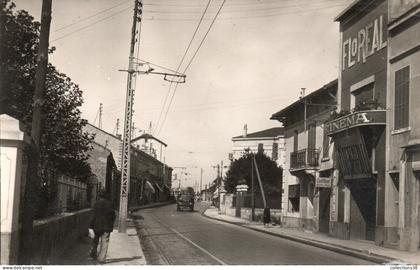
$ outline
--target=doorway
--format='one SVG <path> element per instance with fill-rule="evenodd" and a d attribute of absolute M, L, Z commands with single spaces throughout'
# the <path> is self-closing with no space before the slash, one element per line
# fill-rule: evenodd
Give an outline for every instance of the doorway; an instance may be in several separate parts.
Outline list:
<path fill-rule="evenodd" d="M 330 188 L 319 188 L 319 232 L 326 233 L 330 232 L 329 231 L 330 215 Z"/>
<path fill-rule="evenodd" d="M 374 241 L 375 239 L 376 213 L 376 186 L 372 182 L 373 179 L 368 180 L 370 181 L 353 183 L 350 187 L 351 194 L 350 205 L 350 239 L 356 239 Z"/>

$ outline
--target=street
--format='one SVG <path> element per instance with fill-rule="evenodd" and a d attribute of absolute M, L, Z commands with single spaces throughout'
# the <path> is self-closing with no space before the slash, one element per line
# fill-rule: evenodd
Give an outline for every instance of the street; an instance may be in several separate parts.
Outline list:
<path fill-rule="evenodd" d="M 140 232 L 142 244 L 148 264 L 157 265 L 223 265 L 305 265 L 365 265 L 374 263 L 359 259 L 269 235 L 233 225 L 209 219 L 201 215 L 204 207 L 203 203 L 198 203 L 194 212 L 176 212 L 176 205 L 171 205 L 137 211 L 134 215 L 135 223 Z"/>

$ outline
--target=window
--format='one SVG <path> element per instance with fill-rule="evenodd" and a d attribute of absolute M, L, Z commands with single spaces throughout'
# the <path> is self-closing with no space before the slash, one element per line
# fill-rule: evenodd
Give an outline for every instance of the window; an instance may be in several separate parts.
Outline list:
<path fill-rule="evenodd" d="M 294 133 L 294 142 L 293 147 L 295 153 L 298 149 L 298 130 L 295 130 Z"/>
<path fill-rule="evenodd" d="M 300 184 L 296 184 L 298 185 L 289 185 L 288 190 L 289 205 L 288 210 L 290 212 L 299 212 L 300 200 Z"/>
<path fill-rule="evenodd" d="M 309 125 L 308 136 L 308 149 L 311 150 L 315 149 L 316 145 L 316 125 L 314 123 Z"/>
<path fill-rule="evenodd" d="M 278 159 L 278 143 L 273 143 L 272 154 L 272 160 L 274 160 L 274 161 Z"/>
<path fill-rule="evenodd" d="M 329 156 L 330 139 L 328 135 L 327 136 L 327 131 L 324 127 L 323 142 L 323 153 L 322 157 L 324 158 L 328 158 Z"/>
<path fill-rule="evenodd" d="M 399 129 L 408 127 L 409 117 L 409 75 L 410 71 L 409 66 L 407 66 L 395 72 L 395 102 L 394 129 Z"/>
<path fill-rule="evenodd" d="M 373 100 L 373 91 L 374 85 L 373 83 L 362 87 L 352 93 L 354 95 L 355 99 L 355 106 L 361 105 L 364 102 Z"/>

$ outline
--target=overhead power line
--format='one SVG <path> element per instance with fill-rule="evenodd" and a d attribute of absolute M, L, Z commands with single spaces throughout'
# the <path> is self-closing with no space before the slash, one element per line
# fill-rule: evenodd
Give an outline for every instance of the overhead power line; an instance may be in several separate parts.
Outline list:
<path fill-rule="evenodd" d="M 78 29 L 69 33 L 59 37 L 51 40 L 50 42 L 54 42 L 62 39 L 69 36 L 77 33 L 83 30 L 93 26 L 101 22 L 109 19 L 116 15 L 117 15 L 126 11 L 133 8 L 133 6 L 129 6 L 131 7 L 124 8 L 124 9 L 110 15 L 92 23 Z"/>
<path fill-rule="evenodd" d="M 204 10 L 192 36 L 180 62 L 177 68 L 176 72 L 178 72 L 190 48 L 193 41 L 194 40 L 199 29 L 206 13 L 210 5 L 211 1 L 212 0 L 208 0 L 207 4 Z M 156 126 L 155 131 L 157 129 L 161 119 L 167 100 L 168 97 L 173 83 L 171 82 L 169 86 L 169 88 L 166 94 L 162 107 Z M 182 73 L 185 74 L 185 71 Z"/>
<path fill-rule="evenodd" d="M 218 10 L 218 11 L 214 17 L 207 31 L 202 39 L 200 43 L 186 67 L 183 72 L 185 74 L 192 62 L 195 58 L 198 52 L 202 46 L 204 42 L 215 22 L 226 1 L 227 0 L 223 0 L 223 1 Z M 175 95 L 179 84 L 176 84 L 175 88 L 171 97 L 168 108 L 165 114 L 165 116 L 162 122 L 161 126 L 157 135 L 159 135 L 159 134 L 162 129 L 165 122 L 172 103 L 173 99 Z"/>
<path fill-rule="evenodd" d="M 252 16 L 253 15 L 248 16 L 226 17 L 222 17 L 217 20 L 221 21 L 231 21 L 249 19 L 262 19 L 284 15 L 296 14 L 300 14 L 309 12 L 318 11 L 334 8 L 339 7 L 343 7 L 347 4 L 340 4 L 338 5 L 317 7 L 312 9 L 308 9 L 289 12 L 281 12 L 277 13 L 260 15 Z M 144 20 L 151 21 L 173 22 L 195 21 L 197 19 L 181 18 L 166 18 L 148 17 L 150 18 L 145 17 Z"/>
<path fill-rule="evenodd" d="M 331 0 L 326 0 L 316 1 L 312 0 L 310 1 L 301 3 L 293 5 L 285 5 L 265 7 L 258 8 L 253 7 L 245 9 L 237 9 L 236 6 L 234 10 L 230 10 L 224 9 L 222 13 L 222 14 L 231 13 L 247 13 L 251 12 L 279 10 L 284 9 L 298 7 L 307 7 L 311 5 L 330 3 L 331 3 Z M 145 9 L 144 12 L 146 13 L 150 13 L 173 14 L 195 14 L 199 13 L 198 11 L 188 10 L 163 10 L 149 9 Z M 334 1 L 335 5 L 337 2 L 348 1 L 346 0 L 336 0 Z M 216 12 L 216 10 L 212 11 L 211 10 L 207 13 Z"/>
<path fill-rule="evenodd" d="M 59 28 L 54 31 L 55 32 L 57 32 L 65 29 L 72 26 L 88 20 L 101 14 L 111 10 L 120 6 L 128 3 L 128 0 L 124 1 L 119 3 L 118 4 L 106 9 L 104 9 L 89 16 L 78 20 L 74 22 Z"/>
<path fill-rule="evenodd" d="M 295 11 L 289 12 L 284 12 L 265 14 L 260 14 L 245 16 L 221 17 L 217 20 L 235 20 L 252 19 L 256 19 L 272 17 L 283 15 L 292 14 L 297 14 L 314 11 L 327 9 L 344 6 L 345 4 L 322 6 L 317 7 L 313 6 L 310 6 L 310 4 L 317 4 L 328 3 L 324 1 L 318 1 L 312 0 L 309 5 L 308 3 L 292 6 L 282 6 L 270 8 L 266 10 L 295 8 L 315 7 L 311 9 L 306 8 Z M 85 26 L 79 28 L 69 33 L 63 35 L 51 40 L 50 42 L 54 42 L 66 38 L 91 27 L 99 23 L 107 20 L 132 8 L 132 6 L 128 7 L 91 23 Z M 118 7 L 126 2 L 121 2 L 121 3 L 106 9 L 100 11 L 87 17 L 62 27 L 56 30 L 55 32 L 59 32 L 62 30 L 69 28 L 78 24 L 89 20 L 98 15 L 106 12 Z M 191 18 L 187 18 L 165 17 L 167 18 L 153 16 L 148 18 L 143 16 L 143 20 L 152 21 L 164 21 L 173 22 L 180 21 L 178 22 L 187 21 L 195 21 L 198 19 Z M 250 12 L 255 12 L 255 8 L 254 10 L 244 10 L 228 11 L 231 12 L 241 12 L 245 13 Z M 176 16 L 176 13 L 172 14 Z"/>

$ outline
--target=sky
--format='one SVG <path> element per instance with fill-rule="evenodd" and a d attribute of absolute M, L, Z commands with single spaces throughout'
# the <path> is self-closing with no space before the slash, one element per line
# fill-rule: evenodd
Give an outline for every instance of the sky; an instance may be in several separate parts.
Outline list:
<path fill-rule="evenodd" d="M 229 164 L 228 155 L 232 147 L 231 138 L 242 134 L 243 126 L 247 124 L 249 133 L 282 125 L 278 121 L 270 120 L 271 115 L 297 100 L 302 87 L 308 94 L 338 77 L 339 30 L 334 18 L 353 0 L 227 0 L 215 22 L 186 73 L 186 83 L 178 85 L 165 120 L 165 116 L 174 88 L 160 75 L 138 75 L 134 99 L 133 121 L 136 128 L 135 135 L 141 135 L 138 129 L 148 131 L 151 121 L 153 135 L 169 145 L 164 154 L 166 162 L 179 176 L 183 170 L 181 186 L 191 186 L 200 181 L 200 169 L 203 169 L 203 187 L 217 176 L 214 166 L 223 161 L 225 166 Z M 71 78 L 83 91 L 84 103 L 81 109 L 83 117 L 93 124 L 99 126 L 99 104 L 103 103 L 102 127 L 106 132 L 115 133 L 116 121 L 120 119 L 120 134 L 122 133 L 125 105 L 127 74 L 118 70 L 127 69 L 133 13 L 134 0 L 53 0 L 50 45 L 57 47 L 49 60 L 62 72 Z M 196 28 L 200 18 L 209 0 L 143 0 L 144 6 L 140 40 L 139 59 L 173 70 L 177 69 Z M 211 0 L 203 21 L 179 70 L 183 71 L 202 40 L 223 0 Z M 41 12 L 42 0 L 15 0 L 18 9 L 26 10 L 39 21 Z M 153 65 L 154 71 L 169 72 Z M 169 95 L 165 106 L 164 99 Z"/>

